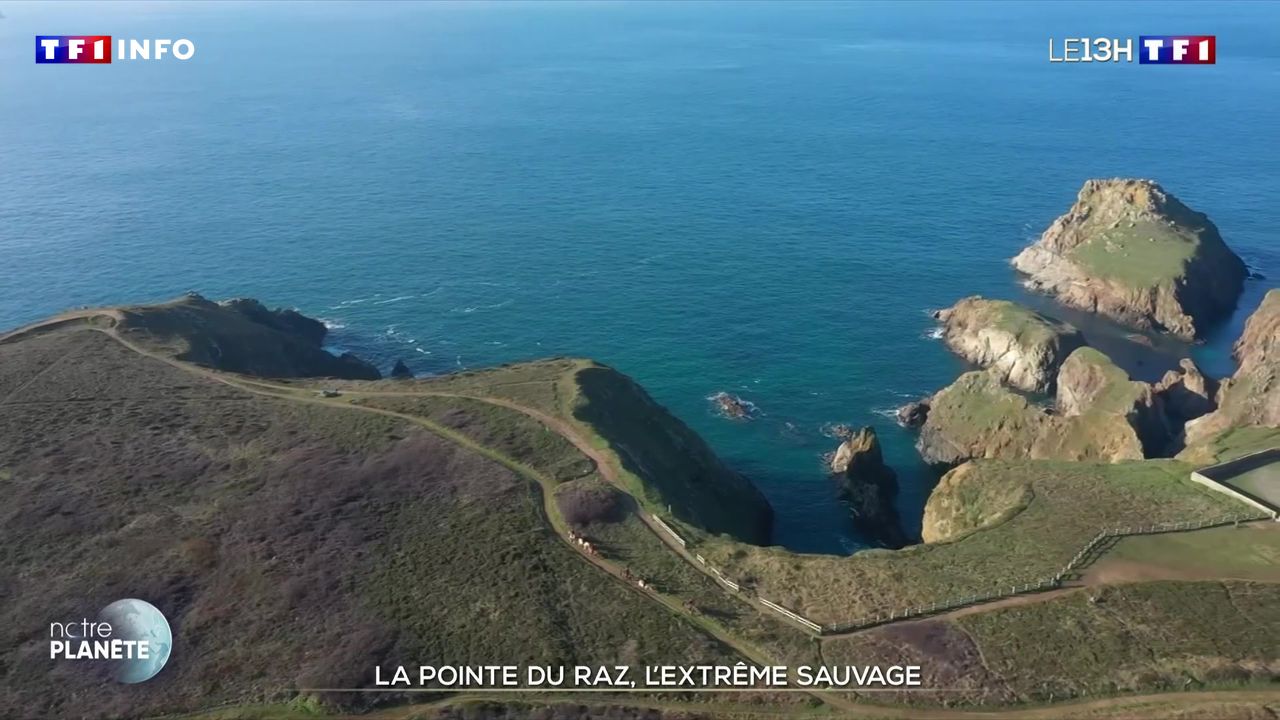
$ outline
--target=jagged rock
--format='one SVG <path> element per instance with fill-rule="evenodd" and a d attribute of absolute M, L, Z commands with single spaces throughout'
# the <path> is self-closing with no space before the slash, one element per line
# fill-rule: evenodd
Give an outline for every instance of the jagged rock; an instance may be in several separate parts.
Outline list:
<path fill-rule="evenodd" d="M 193 292 L 169 303 L 121 308 L 120 331 L 140 341 L 154 343 L 182 360 L 227 371 L 263 377 L 329 377 L 346 379 L 375 380 L 382 377 L 376 367 L 349 353 L 337 357 L 323 349 L 324 325 L 293 310 L 270 310 L 256 300 L 244 298 L 214 303 Z"/>
<path fill-rule="evenodd" d="M 1206 326 L 1234 308 L 1247 273 L 1244 262 L 1225 245 L 1216 227 L 1204 214 L 1191 210 L 1153 181 L 1132 179 L 1087 180 L 1070 210 L 1053 222 L 1038 241 L 1013 258 L 1013 266 L 1028 276 L 1027 286 L 1051 295 L 1065 305 L 1105 315 L 1134 328 L 1161 330 L 1189 340 L 1202 333 Z"/>
<path fill-rule="evenodd" d="M 1191 420 L 1203 416 L 1217 408 L 1215 399 L 1218 383 L 1203 374 L 1191 359 L 1185 358 L 1180 361 L 1181 372 L 1170 369 L 1153 388 L 1153 393 L 1163 401 L 1164 409 L 1170 420 L 1180 426 Z"/>
<path fill-rule="evenodd" d="M 1031 392 L 1051 392 L 1058 367 L 1073 350 L 1084 345 L 1083 336 L 1073 326 L 1050 319 L 1016 303 L 973 296 L 960 301 L 951 308 L 937 312 L 935 316 L 942 324 L 942 338 L 949 348 L 964 359 L 980 367 L 989 368 L 993 374 L 1012 387 Z"/>
<path fill-rule="evenodd" d="M 1080 423 L 1090 422 L 1101 416 L 1119 417 L 1124 419 L 1140 441 L 1143 458 L 1164 455 L 1178 433 L 1167 417 L 1164 403 L 1150 384 L 1132 380 L 1104 354 L 1092 348 L 1081 348 L 1072 354 L 1063 364 L 1059 372 L 1056 410 L 1065 419 L 1081 418 Z"/>
<path fill-rule="evenodd" d="M 1088 346 L 1075 350 L 1062 364 L 1057 377 L 1056 407 L 1051 411 L 1002 385 L 997 376 L 985 370 L 967 373 L 931 398 L 929 412 L 916 443 L 923 460 L 933 465 L 952 467 L 977 458 L 1087 460 L 1115 462 L 1164 455 L 1176 449 L 1179 425 L 1169 420 L 1162 397 L 1147 383 L 1133 381 L 1104 354 Z"/>
<path fill-rule="evenodd" d="M 323 322 L 308 317 L 293 309 L 282 308 L 273 310 L 269 309 L 256 299 L 248 298 L 235 298 L 218 303 L 224 307 L 240 312 L 256 322 L 302 338 L 317 346 L 322 345 L 328 330 Z"/>
<path fill-rule="evenodd" d="M 1211 413 L 1189 422 L 1186 427 L 1187 444 L 1204 440 L 1228 429 L 1245 426 L 1280 427 L 1280 288 L 1268 291 L 1260 306 L 1248 319 L 1243 334 L 1234 347 L 1234 355 L 1238 363 L 1238 370 L 1230 377 L 1223 381 L 1216 395 L 1217 409 Z"/>
<path fill-rule="evenodd" d="M 918 401 L 909 403 L 900 407 L 896 412 L 896 420 L 899 425 L 905 428 L 918 428 L 924 425 L 927 419 L 930 407 L 928 398 Z"/>
<path fill-rule="evenodd" d="M 863 427 L 849 435 L 833 454 L 830 461 L 831 472 L 839 477 L 842 497 L 847 501 L 860 528 L 886 547 L 899 548 L 907 544 L 907 539 L 901 525 L 893 502 L 898 490 L 896 473 L 885 464 L 875 430 L 870 427 Z"/>
<path fill-rule="evenodd" d="M 390 378 L 401 379 L 411 379 L 415 376 L 413 373 L 404 362 L 402 358 L 397 360 L 390 373 Z"/>

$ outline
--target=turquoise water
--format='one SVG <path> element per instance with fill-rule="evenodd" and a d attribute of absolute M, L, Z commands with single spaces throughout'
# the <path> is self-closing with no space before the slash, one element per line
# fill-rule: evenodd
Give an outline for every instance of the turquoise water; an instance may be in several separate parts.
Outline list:
<path fill-rule="evenodd" d="M 848 552 L 863 543 L 818 463 L 834 444 L 821 429 L 834 422 L 876 425 L 902 481 L 900 509 L 913 530 L 933 480 L 884 411 L 950 382 L 963 367 L 929 336 L 928 311 L 969 294 L 1021 296 L 1006 261 L 1069 205 L 1085 177 L 1151 176 L 1217 221 L 1230 245 L 1272 278 L 1280 272 L 1273 208 L 1280 186 L 1274 119 L 1280 110 L 1280 13 L 1275 5 L 874 5 L 798 4 L 488 5 L 342 4 L 35 6 L 5 5 L 0 34 L 0 326 L 16 325 L 75 305 L 163 299 L 193 288 L 213 297 L 248 295 L 295 307 L 333 323 L 335 343 L 389 364 L 399 356 L 423 374 L 557 354 L 593 356 L 634 376 L 766 492 L 778 512 L 776 542 L 804 551 Z M 1050 65 L 1049 36 L 1217 33 L 1219 65 L 1208 67 Z M 194 61 L 82 67 L 34 65 L 32 36 L 40 32 L 189 37 L 198 45 Z M 1227 348 L 1269 281 L 1250 283 L 1239 313 L 1195 353 L 1216 374 L 1232 370 Z M 716 417 L 705 397 L 723 389 L 758 404 L 762 417 L 745 424 Z M 1142 373 L 1155 374 L 1185 348 L 1142 362 L 1102 323 L 1087 326 Z"/>

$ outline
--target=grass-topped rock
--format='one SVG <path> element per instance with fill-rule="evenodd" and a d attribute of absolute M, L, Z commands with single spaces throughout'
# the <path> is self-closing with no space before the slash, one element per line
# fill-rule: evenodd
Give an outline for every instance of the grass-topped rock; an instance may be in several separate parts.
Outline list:
<path fill-rule="evenodd" d="M 1194 413 L 1213 408 L 1211 399 L 1195 393 L 1207 382 L 1191 360 L 1184 361 L 1182 372 L 1171 371 L 1158 385 L 1133 380 L 1103 352 L 1087 346 L 1078 348 L 1061 364 L 1056 377 L 1056 396 L 1052 403 L 1038 402 L 1003 385 L 993 370 L 969 372 L 928 400 L 930 408 L 916 445 L 924 460 L 935 465 L 952 466 L 977 458 L 1084 460 L 1119 461 L 1168 456 L 1182 448 L 1182 426 Z"/>
<path fill-rule="evenodd" d="M 1208 216 L 1189 208 L 1150 179 L 1087 180 L 1070 210 L 1053 222 L 1038 241 L 1013 258 L 1013 266 L 1029 276 L 1028 286 L 1051 295 L 1065 305 L 1104 315 L 1133 327 L 1167 332 L 1188 339 L 1201 335 L 1207 325 L 1234 308 L 1247 272 L 1244 262 L 1229 249 Z"/>
<path fill-rule="evenodd" d="M 1085 343 L 1081 334 L 1072 326 L 1046 317 L 1016 303 L 973 296 L 960 301 L 952 307 L 934 314 L 942 324 L 942 337 L 949 348 L 969 362 L 987 368 L 1009 386 L 1031 392 L 1047 392 L 1051 390 L 1058 367 L 1071 352 Z"/>

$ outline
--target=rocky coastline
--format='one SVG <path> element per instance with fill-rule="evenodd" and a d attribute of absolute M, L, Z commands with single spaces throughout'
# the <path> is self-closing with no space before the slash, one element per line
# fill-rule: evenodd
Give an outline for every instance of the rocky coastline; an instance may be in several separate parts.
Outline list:
<path fill-rule="evenodd" d="M 1165 332 L 1190 341 L 1202 335 L 1206 327 L 1233 310 L 1249 272 L 1242 260 L 1225 244 L 1216 226 L 1202 213 L 1192 210 L 1152 180 L 1115 178 L 1087 180 L 1070 209 L 1051 224 L 1038 241 L 1013 258 L 1012 265 L 1027 276 L 1027 287 L 1051 296 L 1064 305 L 1103 315 L 1133 328 Z"/>
<path fill-rule="evenodd" d="M 1204 444 L 1223 433 L 1246 426 L 1280 427 L 1280 290 L 1270 290 L 1233 348 L 1238 370 L 1220 383 L 1207 375 L 1188 357 L 1154 383 L 1134 380 L 1101 351 L 1087 345 L 1075 329 L 1015 304 L 972 297 L 936 314 L 948 349 L 980 369 L 967 373 L 931 396 L 898 409 L 898 424 L 918 431 L 916 446 L 923 461 L 947 471 L 927 500 L 922 531 L 924 542 L 946 542 L 990 524 L 1030 501 L 1022 496 L 974 497 L 986 492 L 969 461 L 987 459 L 1014 461 L 1031 459 L 1116 462 L 1171 457 L 1194 444 Z M 1012 261 L 1030 288 L 1050 295 L 1061 305 L 1099 315 L 1132 328 L 1166 333 L 1192 342 L 1235 307 L 1248 272 L 1205 215 L 1191 210 L 1153 181 L 1115 179 L 1086 181 L 1073 207 Z"/>
<path fill-rule="evenodd" d="M 941 324 L 942 340 L 956 354 L 976 366 L 987 368 L 1005 384 L 1024 391 L 1040 393 L 1052 391 L 1056 370 L 1072 351 L 1084 345 L 1083 335 L 1071 325 L 1053 320 L 1010 301 L 985 299 L 978 295 L 960 301 L 950 308 L 936 312 L 934 316 Z"/>

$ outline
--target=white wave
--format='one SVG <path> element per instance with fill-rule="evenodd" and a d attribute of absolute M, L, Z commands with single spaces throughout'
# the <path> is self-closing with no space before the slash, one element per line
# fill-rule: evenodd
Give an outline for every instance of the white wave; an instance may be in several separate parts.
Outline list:
<path fill-rule="evenodd" d="M 515 300 L 509 299 L 504 301 L 490 305 L 467 306 L 463 307 L 453 308 L 450 312 L 469 314 L 480 311 L 496 310 L 510 305 Z"/>
<path fill-rule="evenodd" d="M 944 333 L 942 327 L 935 327 L 922 334 L 923 339 L 939 340 L 942 339 Z"/>
<path fill-rule="evenodd" d="M 359 298 L 357 299 L 353 299 L 340 301 L 337 305 L 329 307 L 331 309 L 339 309 L 367 302 L 373 298 Z"/>
<path fill-rule="evenodd" d="M 345 324 L 338 321 L 324 318 L 318 318 L 321 323 L 329 330 L 334 330 L 343 329 L 347 327 Z"/>
<path fill-rule="evenodd" d="M 378 305 L 382 305 L 395 303 L 414 298 L 416 295 L 405 295 L 383 300 L 376 301 L 372 304 Z"/>

